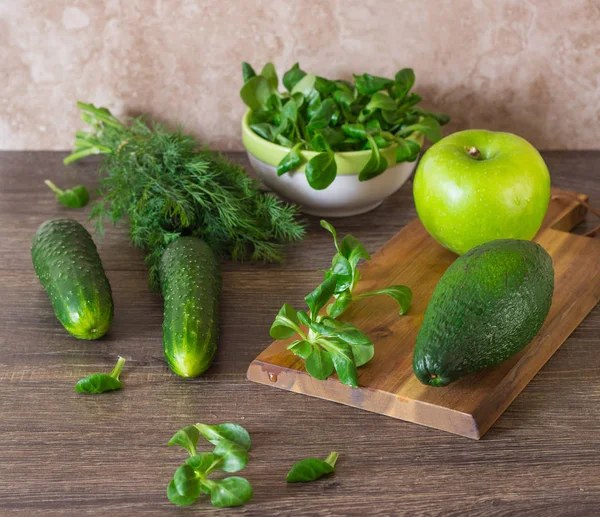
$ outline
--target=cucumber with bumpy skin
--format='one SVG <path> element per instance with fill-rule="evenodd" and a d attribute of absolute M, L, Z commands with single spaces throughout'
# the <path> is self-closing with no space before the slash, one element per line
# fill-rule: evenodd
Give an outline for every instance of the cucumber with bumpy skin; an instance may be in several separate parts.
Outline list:
<path fill-rule="evenodd" d="M 46 290 L 58 319 L 70 334 L 80 339 L 92 340 L 100 338 L 107 333 L 111 326 L 114 312 L 111 288 L 102 266 L 96 247 L 89 232 L 77 221 L 70 219 L 57 219 L 45 222 L 38 229 L 33 238 L 31 253 L 35 271 L 42 285 Z"/>
<path fill-rule="evenodd" d="M 209 367 L 216 352 L 218 341 L 218 308 L 221 289 L 221 275 L 219 263 L 211 248 L 203 241 L 194 237 L 180 237 L 168 245 L 161 258 L 159 269 L 164 303 L 163 342 L 165 357 L 171 369 L 177 374 L 183 377 L 197 377 Z"/>

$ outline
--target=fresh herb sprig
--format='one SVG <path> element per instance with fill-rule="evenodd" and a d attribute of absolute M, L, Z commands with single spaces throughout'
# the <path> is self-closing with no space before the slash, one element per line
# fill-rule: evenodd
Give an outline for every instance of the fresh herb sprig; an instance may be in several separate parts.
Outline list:
<path fill-rule="evenodd" d="M 399 303 L 399 315 L 405 314 L 409 309 L 413 292 L 406 286 L 398 285 L 356 295 L 352 294 L 361 277 L 357 264 L 362 259 L 370 260 L 370 256 L 362 244 L 354 236 L 346 235 L 339 244 L 335 228 L 323 219 L 320 225 L 332 234 L 337 252 L 332 259 L 332 265 L 325 273 L 325 279 L 317 288 L 305 297 L 309 312 L 295 309 L 287 303 L 282 306 L 270 329 L 270 334 L 274 339 L 281 340 L 292 338 L 296 333 L 300 338 L 290 343 L 287 348 L 297 356 L 305 360 L 306 371 L 313 377 L 320 380 L 327 379 L 335 370 L 341 382 L 352 387 L 358 387 L 358 377 L 357 368 L 367 363 L 374 355 L 374 345 L 368 336 L 350 323 L 337 320 L 354 300 L 381 294 L 389 295 Z M 318 314 L 333 296 L 334 301 L 326 307 L 327 315 Z M 309 328 L 306 333 L 302 326 Z"/>
<path fill-rule="evenodd" d="M 178 445 L 187 450 L 190 456 L 176 471 L 167 489 L 167 495 L 170 501 L 179 506 L 191 505 L 203 494 L 209 494 L 214 507 L 230 507 L 242 505 L 252 498 L 252 487 L 246 479 L 238 476 L 233 476 L 222 479 L 210 479 L 209 475 L 218 470 L 230 473 L 242 470 L 247 464 L 251 441 L 248 432 L 240 425 L 229 423 L 217 425 L 208 425 L 199 423 L 192 426 L 185 427 L 177 432 L 168 443 L 169 446 Z M 200 434 L 215 446 L 212 452 L 197 452 L 197 446 Z"/>
<path fill-rule="evenodd" d="M 94 373 L 78 381 L 75 387 L 75 391 L 82 393 L 100 394 L 105 392 L 118 390 L 122 388 L 122 384 L 119 377 L 125 363 L 126 359 L 120 356 L 114 368 L 109 374 L 99 373 Z"/>
<path fill-rule="evenodd" d="M 149 122 L 143 117 L 133 119 L 124 124 L 106 109 L 79 102 L 83 120 L 91 126 L 92 132 L 76 132 L 75 150 L 63 161 L 67 164 L 88 156 L 100 154 L 105 156 L 100 167 L 102 174 L 100 196 L 91 213 L 98 231 L 102 232 L 105 220 L 114 223 L 127 219 L 133 244 L 146 252 L 151 286 L 159 288 L 158 264 L 165 247 L 180 236 L 191 235 L 205 240 L 215 252 L 226 254 L 239 261 L 270 262 L 281 260 L 284 244 L 303 238 L 304 226 L 296 221 L 297 207 L 282 202 L 272 194 L 261 190 L 259 183 L 248 176 L 242 167 L 229 161 L 219 154 L 204 149 L 196 139 L 180 130 L 172 131 L 160 124 Z"/>
<path fill-rule="evenodd" d="M 354 82 L 342 80 L 330 80 L 302 70 L 297 63 L 283 75 L 282 82 L 287 91 L 280 93 L 278 76 L 272 63 L 267 63 L 258 75 L 248 63 L 242 63 L 243 84 L 240 93 L 242 100 L 251 110 L 249 121 L 251 129 L 261 137 L 291 149 L 278 165 L 277 174 L 281 175 L 294 170 L 305 162 L 301 150 L 315 151 L 319 153 L 308 162 L 305 169 L 307 180 L 314 189 L 326 189 L 338 174 L 333 152 L 371 150 L 370 158 L 358 175 L 361 182 L 382 174 L 390 165 L 379 149 L 394 147 L 395 163 L 416 160 L 420 150 L 420 134 L 434 143 L 441 138 L 441 126 L 451 121 L 447 115 L 425 110 L 416 106 L 422 99 L 418 94 L 410 92 L 415 82 L 415 72 L 409 68 L 401 69 L 392 80 L 367 74 L 353 76 Z"/>
<path fill-rule="evenodd" d="M 335 469 L 335 465 L 339 455 L 335 452 L 331 452 L 324 460 L 313 458 L 308 458 L 298 461 L 291 469 L 288 473 L 286 479 L 287 483 L 306 482 L 316 480 L 326 475 L 333 473 Z"/>
<path fill-rule="evenodd" d="M 68 208 L 80 208 L 86 206 L 89 200 L 89 193 L 85 186 L 79 185 L 67 190 L 63 190 L 59 188 L 50 180 L 45 180 L 44 182 L 56 195 L 56 199 L 62 204 Z"/>

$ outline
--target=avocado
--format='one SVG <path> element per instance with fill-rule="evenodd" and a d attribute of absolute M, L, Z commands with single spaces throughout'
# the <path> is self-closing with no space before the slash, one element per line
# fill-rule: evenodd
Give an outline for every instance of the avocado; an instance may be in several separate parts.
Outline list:
<path fill-rule="evenodd" d="M 437 285 L 424 315 L 422 326 L 417 337 L 413 360 L 413 369 L 416 376 L 422 383 L 433 386 L 444 386 L 470 373 L 501 363 L 523 349 L 538 333 L 550 309 L 554 287 L 554 272 L 551 256 L 538 244 L 530 241 L 507 239 L 491 241 L 475 247 L 459 258 L 447 269 Z"/>

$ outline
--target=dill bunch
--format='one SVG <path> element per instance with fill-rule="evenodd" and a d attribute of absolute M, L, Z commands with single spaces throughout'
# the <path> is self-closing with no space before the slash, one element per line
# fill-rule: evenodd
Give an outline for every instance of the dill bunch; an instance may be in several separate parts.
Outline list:
<path fill-rule="evenodd" d="M 158 264 L 163 251 L 170 242 L 181 236 L 194 236 L 203 239 L 220 255 L 229 255 L 235 261 L 268 262 L 281 262 L 284 244 L 303 238 L 305 226 L 296 220 L 298 210 L 295 205 L 287 204 L 262 189 L 257 181 L 249 178 L 242 167 L 229 161 L 221 155 L 204 148 L 193 136 L 183 133 L 180 129 L 173 131 L 160 124 L 146 121 L 145 117 L 133 118 L 125 125 L 106 109 L 79 102 L 83 120 L 92 126 L 92 132 L 77 132 L 73 151 L 63 162 L 67 164 L 87 156 L 99 154 L 106 155 L 101 163 L 100 199 L 93 206 L 90 217 L 99 233 L 103 233 L 105 220 L 115 224 L 126 219 L 129 225 L 129 235 L 134 245 L 146 253 L 151 287 L 159 289 Z"/>

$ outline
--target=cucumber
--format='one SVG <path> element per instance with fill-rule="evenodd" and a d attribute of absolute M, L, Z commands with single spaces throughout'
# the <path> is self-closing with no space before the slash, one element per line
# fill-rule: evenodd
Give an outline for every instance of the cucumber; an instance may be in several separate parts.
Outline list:
<path fill-rule="evenodd" d="M 35 272 L 49 297 L 57 318 L 70 334 L 80 339 L 92 340 L 100 338 L 107 333 L 111 326 L 114 312 L 111 288 L 102 266 L 96 247 L 89 232 L 77 221 L 70 219 L 58 219 L 45 222 L 38 229 L 33 238 L 31 252 Z"/>
<path fill-rule="evenodd" d="M 161 258 L 159 270 L 164 301 L 163 342 L 165 357 L 172 371 L 183 377 L 197 377 L 209 367 L 216 352 L 218 341 L 218 308 L 221 289 L 221 275 L 219 262 L 210 247 L 203 241 L 194 237 L 180 237 L 168 245 Z"/>

